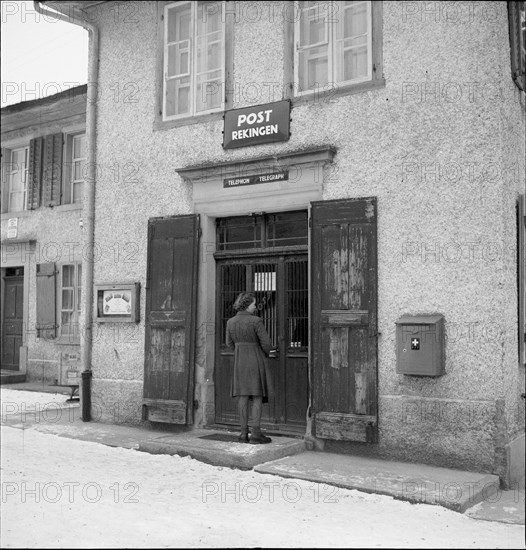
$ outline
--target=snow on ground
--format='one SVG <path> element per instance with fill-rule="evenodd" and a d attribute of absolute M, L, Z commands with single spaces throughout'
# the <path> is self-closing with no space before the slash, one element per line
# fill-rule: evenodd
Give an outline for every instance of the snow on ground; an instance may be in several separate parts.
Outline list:
<path fill-rule="evenodd" d="M 2 547 L 55 548 L 124 547 L 328 547 L 503 548 L 524 548 L 524 526 L 475 520 L 438 506 L 414 505 L 384 496 L 337 488 L 315 483 L 207 465 L 187 457 L 156 455 L 40 433 L 30 428 L 24 430 L 2 426 L 1 453 L 2 508 L 0 543 Z M 36 394 L 27 398 L 35 403 L 45 404 L 46 396 Z M 3 405 L 9 398 L 2 389 Z"/>

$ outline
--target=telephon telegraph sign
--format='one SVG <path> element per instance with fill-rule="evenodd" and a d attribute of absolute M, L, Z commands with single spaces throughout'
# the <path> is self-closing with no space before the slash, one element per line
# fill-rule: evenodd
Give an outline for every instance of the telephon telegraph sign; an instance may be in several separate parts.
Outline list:
<path fill-rule="evenodd" d="M 286 100 L 278 102 L 228 111 L 225 114 L 224 127 L 223 149 L 229 149 L 260 144 L 287 141 L 290 135 L 290 101 Z"/>

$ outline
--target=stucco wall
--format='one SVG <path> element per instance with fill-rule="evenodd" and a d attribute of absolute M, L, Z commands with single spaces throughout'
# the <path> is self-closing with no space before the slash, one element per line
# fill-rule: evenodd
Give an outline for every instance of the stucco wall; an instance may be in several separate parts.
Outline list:
<path fill-rule="evenodd" d="M 80 223 L 82 216 L 82 205 L 67 204 L 54 207 L 41 206 L 35 210 L 1 214 L 2 266 L 23 266 L 25 281 L 23 343 L 27 348 L 26 380 L 52 384 L 59 376 L 60 353 L 64 352 L 75 353 L 80 352 L 80 341 L 72 343 L 66 339 L 46 339 L 36 336 L 36 264 L 53 262 L 57 265 L 82 261 L 85 253 Z M 31 139 L 60 132 L 81 132 L 85 127 L 86 93 L 80 87 L 70 91 L 50 97 L 9 107 L 2 111 L 2 147 L 28 146 Z M 7 238 L 7 225 L 10 218 L 18 218 L 18 232 L 15 239 Z M 57 276 L 57 294 L 60 288 Z"/>
<path fill-rule="evenodd" d="M 326 171 L 322 194 L 326 199 L 372 196 L 378 197 L 379 410 L 380 440 L 375 452 L 419 460 L 500 472 L 504 467 L 499 430 L 511 434 L 520 429 L 514 416 L 517 405 L 515 217 L 514 204 L 524 176 L 524 133 L 524 110 L 511 80 L 506 3 L 462 3 L 456 12 L 436 1 L 437 13 L 423 13 L 418 2 L 385 2 L 383 12 L 383 58 L 386 87 L 371 91 L 293 105 L 290 141 L 224 152 L 221 145 L 223 120 L 153 131 L 157 48 L 155 2 L 136 2 L 136 22 L 115 19 L 109 6 L 98 6 L 101 33 L 100 98 L 98 103 L 97 158 L 102 174 L 97 181 L 95 239 L 103 250 L 127 247 L 136 252 L 127 259 L 104 254 L 95 266 L 95 283 L 145 281 L 147 221 L 149 217 L 190 213 L 192 191 L 176 173 L 176 168 L 281 153 L 325 144 L 338 149 L 334 164 Z M 234 33 L 234 82 L 238 89 L 233 108 L 252 104 L 247 94 L 248 85 L 272 82 L 284 88 L 284 21 L 278 17 L 269 22 L 264 7 L 260 20 L 238 20 Z M 142 372 L 144 361 L 144 291 L 141 292 L 141 318 L 134 343 L 115 338 L 113 326 L 100 326 L 93 350 L 94 400 L 128 399 L 135 403 L 127 421 L 139 421 Z M 447 333 L 446 375 L 435 379 L 397 375 L 395 368 L 395 322 L 403 313 L 444 313 Z M 455 407 L 456 420 L 442 420 L 432 407 Z M 404 408 L 425 407 L 426 417 L 404 414 Z M 261 4 L 274 6 L 273 13 L 280 13 L 281 2 Z M 260 102 L 282 99 L 261 95 Z M 136 91 L 127 101 L 123 91 Z M 110 167 L 120 166 L 120 178 Z"/>

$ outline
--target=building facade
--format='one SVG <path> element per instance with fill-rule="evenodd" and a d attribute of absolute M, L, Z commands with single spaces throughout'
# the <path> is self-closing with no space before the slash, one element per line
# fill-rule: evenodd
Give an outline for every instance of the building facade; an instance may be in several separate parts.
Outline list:
<path fill-rule="evenodd" d="M 77 385 L 80 368 L 80 320 L 82 265 L 82 201 L 86 160 L 86 86 L 79 86 L 49 97 L 8 106 L 1 110 L 2 179 L 1 250 L 2 258 L 1 287 L 2 305 L 2 369 L 25 374 L 28 381 L 41 381 L 47 384 L 69 382 Z"/>
<path fill-rule="evenodd" d="M 97 173 L 95 180 L 93 290 L 93 334 L 90 339 L 91 415 L 106 422 L 161 422 L 185 427 L 236 426 L 238 413 L 229 392 L 233 357 L 225 345 L 224 331 L 236 294 L 247 289 L 256 292 L 261 315 L 280 354 L 270 362 L 276 393 L 264 410 L 264 428 L 277 433 L 303 435 L 316 448 L 496 473 L 511 484 L 524 461 L 524 300 L 524 184 L 525 178 L 524 3 L 479 2 L 475 3 L 364 2 L 63 2 L 61 10 L 68 18 L 89 21 L 98 52 L 95 146 Z"/>

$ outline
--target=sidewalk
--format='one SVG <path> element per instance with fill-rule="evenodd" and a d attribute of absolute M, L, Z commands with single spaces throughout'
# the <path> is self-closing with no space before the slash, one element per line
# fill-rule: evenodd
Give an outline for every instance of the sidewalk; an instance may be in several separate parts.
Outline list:
<path fill-rule="evenodd" d="M 480 520 L 524 524 L 525 506 L 524 482 L 514 490 L 500 491 L 498 476 L 442 468 L 419 464 L 396 462 L 323 452 L 306 451 L 302 439 L 272 436 L 272 443 L 265 445 L 242 444 L 237 442 L 237 432 L 200 429 L 175 433 L 138 426 L 117 425 L 81 421 L 79 403 L 65 403 L 69 391 L 66 387 L 64 394 L 64 404 L 57 404 L 46 411 L 38 409 L 17 410 L 16 404 L 2 403 L 2 425 L 20 429 L 31 429 L 64 437 L 94 442 L 115 447 L 122 447 L 150 453 L 188 456 L 213 465 L 244 469 L 253 469 L 257 472 L 311 481 L 333 486 L 386 495 L 415 503 L 437 504 Z M 58 389 L 35 384 L 23 383 L 2 386 L 7 389 L 56 393 Z"/>

